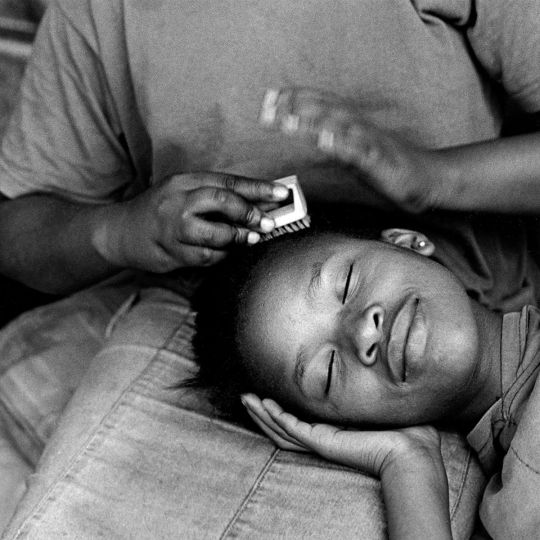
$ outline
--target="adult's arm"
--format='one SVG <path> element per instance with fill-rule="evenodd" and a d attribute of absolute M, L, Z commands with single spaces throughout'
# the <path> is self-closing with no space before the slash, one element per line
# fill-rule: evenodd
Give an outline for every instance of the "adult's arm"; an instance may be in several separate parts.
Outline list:
<path fill-rule="evenodd" d="M 48 195 L 34 195 L 11 200 L 4 197 L 0 204 L 0 273 L 22 282 L 41 291 L 56 294 L 66 293 L 110 275 L 120 269 L 109 262 L 97 252 L 92 243 L 93 232 L 102 209 L 98 206 L 71 202 Z"/>
<path fill-rule="evenodd" d="M 87 34 L 81 33 L 64 12 L 60 3 L 54 2 L 42 20 L 20 89 L 19 99 L 1 144 L 0 157 L 0 272 L 33 287 L 47 292 L 64 293 L 106 276 L 118 268 L 97 253 L 91 242 L 96 214 L 102 212 L 103 205 L 115 203 L 134 178 L 135 172 L 120 136 L 123 129 L 113 103 L 95 45 L 91 25 L 83 24 Z"/>
<path fill-rule="evenodd" d="M 273 227 L 273 221 L 258 208 L 258 203 L 273 203 L 287 196 L 287 189 L 263 181 L 216 173 L 193 173 L 173 176 L 129 200 L 116 203 L 95 205 L 73 202 L 50 195 L 32 195 L 0 202 L 0 272 L 44 292 L 60 294 L 79 288 L 122 268 L 132 268 L 162 273 L 188 266 L 207 266 L 222 259 L 228 246 L 233 243 L 253 243 L 259 240 L 259 232 L 269 232 Z M 215 220 L 219 214 L 223 221 Z"/>
<path fill-rule="evenodd" d="M 136 112 L 127 59 L 117 61 L 114 77 L 106 72 L 95 25 L 90 3 L 54 2 L 41 24 L 21 88 L 20 99 L 1 145 L 0 160 L 0 191 L 9 199 L 0 203 L 0 272 L 44 292 L 66 293 L 102 278 L 118 269 L 131 268 L 164 273 L 181 267 L 208 265 L 222 259 L 229 244 L 257 241 L 260 232 L 268 232 L 273 225 L 258 208 L 259 203 L 271 203 L 281 199 L 269 183 L 223 174 L 204 172 L 171 176 L 149 186 L 150 160 L 139 157 L 150 151 L 145 129 Z M 122 20 L 119 3 L 110 8 L 110 28 L 115 30 L 114 39 L 122 39 Z M 116 103 L 109 89 L 115 83 L 124 88 L 125 102 Z"/>
<path fill-rule="evenodd" d="M 487 142 L 446 149 L 433 152 L 430 167 L 434 167 L 432 175 L 440 187 L 433 191 L 434 205 L 445 209 L 466 211 L 471 210 L 489 211 L 507 213 L 523 213 L 536 214 L 540 213 L 540 132 L 505 138 Z M 438 166 L 440 175 L 436 173 Z"/>

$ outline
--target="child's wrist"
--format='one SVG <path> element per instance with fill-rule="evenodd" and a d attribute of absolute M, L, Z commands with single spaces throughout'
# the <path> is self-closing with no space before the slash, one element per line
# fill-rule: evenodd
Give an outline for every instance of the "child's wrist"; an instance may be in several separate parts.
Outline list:
<path fill-rule="evenodd" d="M 435 428 L 428 426 L 424 426 L 410 433 L 406 435 L 400 434 L 399 439 L 395 443 L 391 452 L 389 452 L 384 461 L 381 468 L 381 477 L 385 474 L 396 474 L 397 471 L 410 471 L 415 472 L 420 469 L 426 469 L 431 468 L 439 470 L 444 470 L 440 448 L 440 436 L 438 432 Z"/>
<path fill-rule="evenodd" d="M 386 459 L 381 471 L 381 479 L 384 485 L 389 481 L 393 483 L 402 479 L 412 478 L 412 480 L 420 478 L 433 485 L 444 486 L 442 489 L 447 489 L 447 479 L 441 453 L 439 447 L 415 447 L 411 446 L 408 452 L 393 453 Z"/>

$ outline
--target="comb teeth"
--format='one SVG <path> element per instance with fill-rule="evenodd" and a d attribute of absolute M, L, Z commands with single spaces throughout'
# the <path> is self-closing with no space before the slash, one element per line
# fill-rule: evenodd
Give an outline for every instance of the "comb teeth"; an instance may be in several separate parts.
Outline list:
<path fill-rule="evenodd" d="M 275 229 L 271 233 L 262 234 L 259 242 L 267 241 L 278 237 L 288 233 L 293 233 L 310 227 L 310 216 L 306 215 L 304 218 Z"/>

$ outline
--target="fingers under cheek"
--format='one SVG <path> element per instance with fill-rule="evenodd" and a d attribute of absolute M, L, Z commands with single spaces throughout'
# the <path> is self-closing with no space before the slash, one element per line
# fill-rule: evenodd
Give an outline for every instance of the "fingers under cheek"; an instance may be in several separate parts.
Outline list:
<path fill-rule="evenodd" d="M 257 421 L 258 425 L 264 424 L 265 428 L 271 429 L 274 433 L 291 442 L 298 443 L 295 439 L 286 433 L 270 416 L 260 402 L 256 403 L 251 403 L 247 400 L 243 400 L 244 404 L 248 412 L 253 419 Z"/>
<path fill-rule="evenodd" d="M 298 426 L 304 423 L 300 421 L 293 415 L 284 411 L 277 403 L 272 400 L 266 399 L 262 401 L 264 407 L 274 422 L 275 422 L 286 432 L 292 436 L 298 431 Z"/>
<path fill-rule="evenodd" d="M 298 442 L 293 439 L 282 432 L 278 432 L 269 426 L 264 422 L 254 413 L 248 409 L 248 413 L 252 419 L 259 427 L 263 432 L 267 436 L 276 444 L 281 448 L 289 450 L 299 451 L 303 451 L 306 449 L 304 447 L 298 444 Z"/>
<path fill-rule="evenodd" d="M 285 411 L 273 400 L 267 398 L 262 400 L 262 405 L 267 412 L 269 413 L 273 416 L 277 416 Z"/>

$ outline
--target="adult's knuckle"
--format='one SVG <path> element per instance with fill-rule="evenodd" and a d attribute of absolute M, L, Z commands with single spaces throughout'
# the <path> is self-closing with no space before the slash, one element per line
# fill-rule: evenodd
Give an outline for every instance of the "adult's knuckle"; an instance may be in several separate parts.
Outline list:
<path fill-rule="evenodd" d="M 170 256 L 163 252 L 161 253 L 155 254 L 153 259 L 152 266 L 152 271 L 159 273 L 165 273 L 171 271 L 175 267 L 178 262 L 173 260 Z"/>
<path fill-rule="evenodd" d="M 365 166 L 369 169 L 373 168 L 380 161 L 382 152 L 378 145 L 375 143 L 370 141 L 366 141 L 363 145 L 362 152 L 362 160 Z"/>
<path fill-rule="evenodd" d="M 246 223 L 255 223 L 257 220 L 258 216 L 258 212 L 255 207 L 251 206 L 247 206 L 245 210 L 244 218 L 245 218 Z"/>
<path fill-rule="evenodd" d="M 218 230 L 216 228 L 208 227 L 200 227 L 200 231 L 199 236 L 201 241 L 203 245 L 212 245 L 216 244 L 219 240 L 220 235 Z"/>
<path fill-rule="evenodd" d="M 247 236 L 248 232 L 244 230 L 242 230 L 236 227 L 233 227 L 231 233 L 231 242 L 238 244 L 241 244 L 247 241 Z"/>
<path fill-rule="evenodd" d="M 223 180 L 223 184 L 226 190 L 234 191 L 237 189 L 239 181 L 235 176 L 231 175 L 225 175 Z"/>
<path fill-rule="evenodd" d="M 213 261 L 214 257 L 213 256 L 213 252 L 211 249 L 207 248 L 202 248 L 199 255 L 199 258 L 201 265 L 205 266 L 210 265 Z"/>

